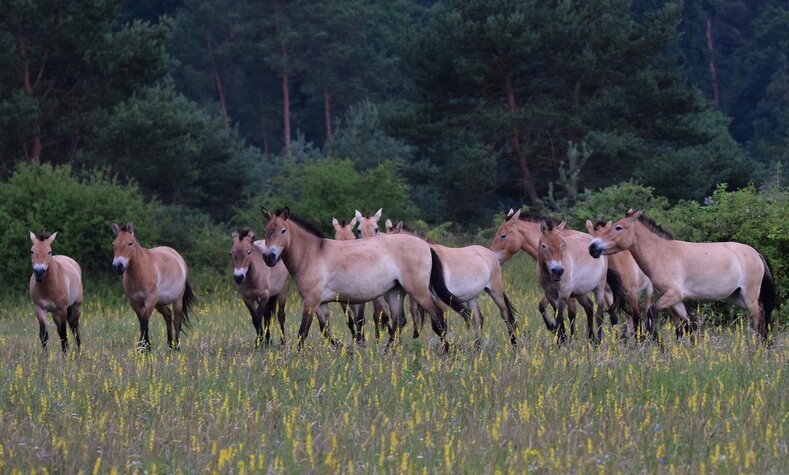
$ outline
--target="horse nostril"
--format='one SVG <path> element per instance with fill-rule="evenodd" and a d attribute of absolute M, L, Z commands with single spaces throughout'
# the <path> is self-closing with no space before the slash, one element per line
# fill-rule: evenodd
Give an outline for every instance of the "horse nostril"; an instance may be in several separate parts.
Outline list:
<path fill-rule="evenodd" d="M 234 277 L 235 282 L 238 284 L 239 284 L 243 283 L 245 279 L 245 275 L 241 274 L 235 274 Z"/>

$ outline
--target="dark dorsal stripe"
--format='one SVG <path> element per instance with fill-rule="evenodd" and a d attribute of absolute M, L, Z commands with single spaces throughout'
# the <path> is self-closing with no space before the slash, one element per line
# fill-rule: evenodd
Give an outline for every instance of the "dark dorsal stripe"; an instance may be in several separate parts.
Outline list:
<path fill-rule="evenodd" d="M 311 234 L 315 235 L 317 237 L 322 239 L 326 239 L 326 237 L 319 229 L 316 225 L 312 223 L 294 215 L 291 213 L 288 218 L 289 221 L 292 221 L 300 227 Z M 279 215 L 279 211 L 275 214 Z"/>

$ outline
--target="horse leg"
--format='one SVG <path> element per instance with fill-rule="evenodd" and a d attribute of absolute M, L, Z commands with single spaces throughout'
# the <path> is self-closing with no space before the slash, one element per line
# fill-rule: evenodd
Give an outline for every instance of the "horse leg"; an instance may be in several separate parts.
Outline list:
<path fill-rule="evenodd" d="M 155 307 L 158 312 L 162 315 L 165 322 L 167 332 L 168 346 L 170 349 L 174 349 L 173 332 L 173 328 L 172 313 L 167 305 L 160 304 Z"/>
<path fill-rule="evenodd" d="M 365 304 L 355 304 L 351 306 L 351 310 L 355 316 L 354 322 L 355 330 L 356 342 L 363 344 L 365 340 L 364 326 L 366 321 L 365 312 Z"/>
<path fill-rule="evenodd" d="M 273 313 L 275 309 L 276 305 L 276 297 L 268 297 L 265 301 L 261 300 L 261 306 L 263 309 L 263 324 L 265 335 L 265 341 L 266 345 L 270 345 L 271 333 L 271 325 L 273 317 Z"/>
<path fill-rule="evenodd" d="M 556 308 L 556 321 L 555 332 L 557 339 L 557 344 L 563 344 L 567 339 L 567 335 L 566 330 L 564 324 L 564 311 L 567 306 L 567 300 L 560 298 L 558 304 Z"/>
<path fill-rule="evenodd" d="M 612 291 L 607 287 L 604 294 L 605 299 L 604 300 L 605 309 L 606 308 L 609 315 L 610 323 L 612 327 L 618 324 L 618 318 L 614 304 L 614 299 Z"/>
<path fill-rule="evenodd" d="M 181 297 L 177 298 L 175 302 L 173 302 L 174 327 L 175 341 L 175 349 L 180 351 L 180 336 L 183 318 L 184 316 L 184 300 L 182 295 Z"/>
<path fill-rule="evenodd" d="M 285 308 L 287 297 L 286 293 L 282 290 L 277 296 L 276 303 L 277 301 L 277 317 L 281 332 L 281 343 L 283 346 L 286 342 L 285 323 L 286 314 L 285 313 Z"/>
<path fill-rule="evenodd" d="M 628 339 L 632 335 L 636 335 L 638 338 L 640 323 L 640 308 L 638 296 L 637 292 L 630 292 L 627 296 L 629 311 L 629 318 L 623 331 L 621 337 L 622 341 Z"/>
<path fill-rule="evenodd" d="M 511 344 L 516 346 L 517 342 L 516 334 L 517 330 L 517 326 L 511 309 L 511 305 L 503 291 L 503 282 L 501 288 L 502 289 L 498 290 L 485 289 L 500 310 L 501 317 L 507 328 Z"/>
<path fill-rule="evenodd" d="M 76 302 L 67 309 L 67 317 L 68 323 L 76 342 L 77 348 L 79 350 L 81 346 L 81 342 L 79 326 L 79 321 L 81 314 L 81 302 Z"/>
<path fill-rule="evenodd" d="M 134 311 L 137 314 L 140 326 L 140 336 L 138 342 L 138 350 L 150 350 L 151 345 L 149 338 L 149 320 L 154 308 L 154 300 L 149 298 L 147 301 L 134 303 L 132 305 Z"/>
<path fill-rule="evenodd" d="M 389 341 L 387 343 L 387 347 L 391 347 L 399 336 L 404 326 L 405 319 L 403 305 L 403 300 L 405 296 L 401 288 L 397 287 L 388 291 L 385 296 L 386 301 L 388 305 L 391 314 L 388 319 L 390 335 Z"/>
<path fill-rule="evenodd" d="M 424 311 L 417 303 L 413 298 L 409 296 L 409 309 L 414 327 L 413 334 L 413 338 L 419 338 L 419 333 L 421 329 L 424 322 Z"/>
<path fill-rule="evenodd" d="M 481 347 L 482 332 L 482 328 L 484 324 L 484 317 L 481 312 L 478 305 L 476 298 L 474 298 L 467 302 L 467 304 L 471 311 L 473 316 L 475 336 L 474 346 L 477 348 Z"/>
<path fill-rule="evenodd" d="M 674 307 L 676 309 L 675 304 L 682 303 L 680 294 L 670 289 L 660 297 L 657 302 L 651 305 L 647 311 L 647 330 L 651 335 L 653 340 L 657 341 L 659 338 L 657 330 L 656 319 L 658 312 L 663 309 L 670 307 Z M 686 316 L 684 305 L 681 305 L 682 309 L 680 316 Z"/>
<path fill-rule="evenodd" d="M 245 305 L 249 311 L 256 336 L 254 345 L 257 349 L 262 341 L 262 327 L 260 307 L 257 304 L 256 299 L 247 299 L 243 299 Z"/>
<path fill-rule="evenodd" d="M 330 330 L 330 323 L 329 319 L 330 313 L 328 303 L 321 303 L 317 308 L 316 314 L 317 314 L 320 330 L 323 337 L 327 339 L 333 346 L 339 346 L 339 342 L 335 340 L 331 337 Z"/>
<path fill-rule="evenodd" d="M 36 305 L 35 310 L 37 319 L 39 323 L 39 337 L 42 345 L 42 349 L 46 349 L 48 338 L 48 332 L 46 326 L 46 318 L 47 312 L 42 308 Z"/>
<path fill-rule="evenodd" d="M 374 299 L 372 304 L 373 308 L 374 315 L 381 323 L 381 327 L 388 326 L 390 319 L 389 311 L 387 309 L 387 300 L 382 296 L 377 297 L 379 298 Z M 404 327 L 405 323 L 404 321 L 397 324 Z"/>
<path fill-rule="evenodd" d="M 577 300 L 581 305 L 586 313 L 587 319 L 587 336 L 590 341 L 595 342 L 596 338 L 595 321 L 595 311 L 594 306 L 591 300 L 587 295 L 583 295 L 582 297 L 578 297 Z M 597 306 L 603 304 L 602 300 Z"/>
<path fill-rule="evenodd" d="M 687 308 L 684 302 L 678 302 L 671 306 L 671 309 L 678 318 L 680 322 L 684 324 L 684 329 L 688 330 L 694 343 L 698 343 L 700 338 L 700 334 L 695 315 Z M 678 330 L 677 333 L 678 337 L 684 332 L 678 331 L 681 327 L 677 325 Z"/>
<path fill-rule="evenodd" d="M 343 313 L 346 318 L 347 325 L 351 333 L 353 339 L 358 342 L 359 340 L 356 329 L 356 318 L 355 313 L 353 310 L 353 305 L 351 305 L 346 302 L 340 302 Z"/>
<path fill-rule="evenodd" d="M 68 347 L 67 336 L 67 312 L 63 310 L 58 309 L 57 311 L 53 312 L 53 316 L 61 342 L 62 349 L 63 353 L 66 353 Z"/>
<path fill-rule="evenodd" d="M 557 329 L 557 325 L 556 321 L 551 322 L 547 314 L 547 308 L 549 301 L 547 297 L 543 296 L 539 304 L 538 308 L 541 315 L 545 324 L 547 329 L 551 332 L 555 332 Z M 556 310 L 554 306 L 554 311 Z"/>

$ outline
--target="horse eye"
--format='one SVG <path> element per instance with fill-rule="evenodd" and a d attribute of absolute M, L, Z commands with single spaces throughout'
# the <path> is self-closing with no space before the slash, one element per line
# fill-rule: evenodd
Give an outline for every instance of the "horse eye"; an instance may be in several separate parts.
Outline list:
<path fill-rule="evenodd" d="M 52 251 L 50 250 L 48 253 L 48 255 L 52 255 Z"/>
<path fill-rule="evenodd" d="M 31 250 L 30 253 L 32 256 L 34 253 L 34 251 Z"/>
<path fill-rule="evenodd" d="M 128 246 L 132 246 L 133 244 L 134 243 L 130 241 L 128 244 Z"/>
<path fill-rule="evenodd" d="M 507 234 L 503 234 L 500 236 L 500 240 L 501 238 L 502 240 L 506 238 Z"/>
<path fill-rule="evenodd" d="M 284 228 L 282 228 L 280 234 L 284 234 L 286 233 L 286 229 Z"/>
<path fill-rule="evenodd" d="M 544 244 L 541 244 L 542 249 L 547 249 L 547 245 L 543 243 Z"/>
<path fill-rule="evenodd" d="M 248 255 L 251 255 L 252 253 L 252 251 L 250 250 L 248 250 Z"/>
<path fill-rule="evenodd" d="M 374 232 L 377 233 L 379 232 L 379 228 L 377 226 L 375 229 L 374 227 Z"/>
<path fill-rule="evenodd" d="M 621 232 L 623 229 L 624 228 L 620 225 L 619 225 L 614 228 L 616 230 L 614 231 Z"/>

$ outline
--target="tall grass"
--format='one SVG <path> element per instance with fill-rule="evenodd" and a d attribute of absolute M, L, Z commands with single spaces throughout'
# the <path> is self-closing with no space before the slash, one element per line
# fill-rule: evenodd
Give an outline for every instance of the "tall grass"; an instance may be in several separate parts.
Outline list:
<path fill-rule="evenodd" d="M 63 355 L 52 338 L 48 350 L 40 351 L 32 305 L 20 297 L 0 316 L 0 472 L 238 472 L 454 473 L 543 472 L 781 473 L 789 462 L 787 443 L 789 338 L 779 330 L 769 348 L 753 343 L 749 328 L 707 329 L 701 344 L 673 340 L 671 329 L 662 329 L 667 345 L 617 343 L 611 333 L 600 347 L 590 347 L 581 337 L 560 348 L 552 343 L 535 309 L 540 295 L 533 281 L 533 261 L 523 257 L 505 265 L 508 294 L 519 311 L 520 346 L 512 350 L 496 308 L 486 296 L 481 303 L 486 320 L 482 350 L 473 350 L 472 335 L 456 314 L 449 317 L 453 350 L 444 356 L 427 324 L 421 340 L 412 340 L 409 326 L 399 346 L 389 352 L 370 341 L 364 348 L 353 345 L 338 308 L 333 309 L 333 334 L 346 342 L 339 350 L 326 345 L 314 328 L 302 352 L 290 345 L 253 349 L 254 334 L 246 309 L 232 292 L 202 295 L 196 310 L 197 319 L 179 354 L 167 350 L 163 320 L 157 315 L 151 325 L 152 352 L 140 354 L 134 350 L 139 326 L 130 308 L 117 298 L 88 299 L 82 319 L 83 350 Z M 291 343 L 300 322 L 300 301 L 293 295 L 289 303 L 287 329 Z"/>

